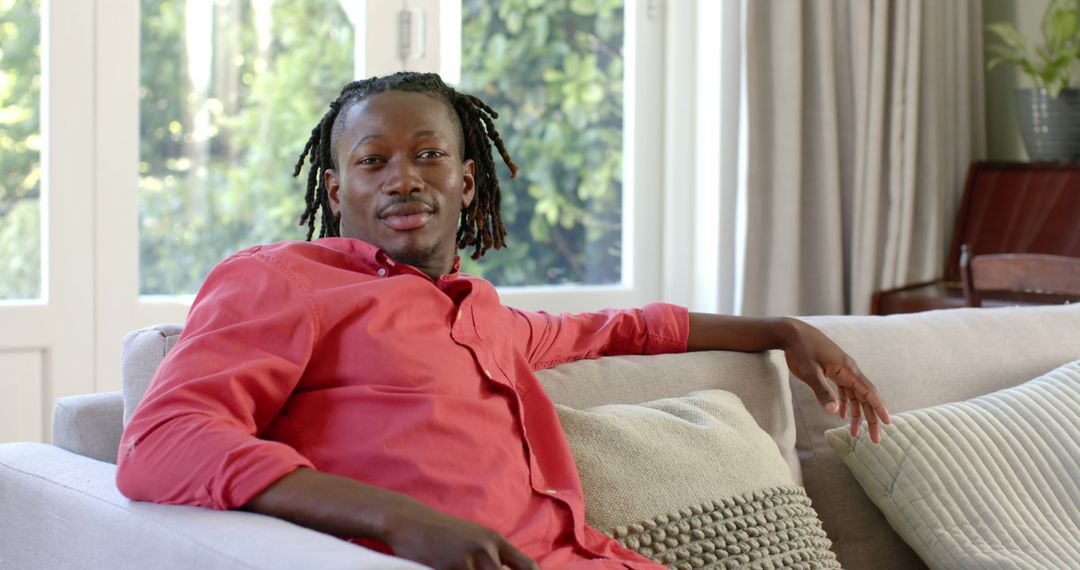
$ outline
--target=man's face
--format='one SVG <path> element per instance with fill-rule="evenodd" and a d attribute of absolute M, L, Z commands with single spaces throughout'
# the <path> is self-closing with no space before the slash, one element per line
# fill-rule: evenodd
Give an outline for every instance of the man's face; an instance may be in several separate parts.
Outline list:
<path fill-rule="evenodd" d="M 326 170 L 325 177 L 332 210 L 340 219 L 340 236 L 360 239 L 383 249 L 397 262 L 412 264 L 433 277 L 450 271 L 456 251 L 456 234 L 461 210 L 470 204 L 475 190 L 473 161 L 464 161 L 459 129 L 449 107 L 429 94 L 391 91 L 370 96 L 346 109 L 334 152 L 337 159 L 337 170 Z"/>

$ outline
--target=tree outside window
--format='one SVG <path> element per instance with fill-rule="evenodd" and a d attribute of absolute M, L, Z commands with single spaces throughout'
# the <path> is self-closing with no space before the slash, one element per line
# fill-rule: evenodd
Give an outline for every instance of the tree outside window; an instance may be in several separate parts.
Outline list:
<path fill-rule="evenodd" d="M 40 123 L 41 52 L 40 43 L 40 2 L 36 0 L 0 0 L 0 300 L 35 299 L 41 297 L 40 154 L 41 146 Z"/>

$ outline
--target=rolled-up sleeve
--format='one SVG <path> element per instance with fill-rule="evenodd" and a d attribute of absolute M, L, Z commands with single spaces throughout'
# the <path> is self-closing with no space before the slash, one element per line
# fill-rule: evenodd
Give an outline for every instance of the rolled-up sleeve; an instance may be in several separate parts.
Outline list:
<path fill-rule="evenodd" d="M 238 254 L 218 265 L 205 282 L 194 303 L 179 342 L 160 365 L 147 392 L 123 434 L 118 455 L 117 484 L 122 493 L 132 499 L 224 509 L 239 508 L 279 478 L 299 467 L 312 467 L 310 461 L 288 445 L 258 437 L 280 412 L 303 375 L 318 334 L 318 319 L 307 291 L 291 273 L 254 252 Z"/>
<path fill-rule="evenodd" d="M 516 342 L 520 343 L 533 369 L 540 370 L 570 361 L 616 355 L 686 352 L 689 329 L 689 314 L 685 307 L 663 303 L 652 303 L 640 308 L 625 310 L 608 310 L 575 314 L 565 313 L 554 315 L 542 311 L 534 312 L 510 309 L 515 318 L 513 333 Z"/>

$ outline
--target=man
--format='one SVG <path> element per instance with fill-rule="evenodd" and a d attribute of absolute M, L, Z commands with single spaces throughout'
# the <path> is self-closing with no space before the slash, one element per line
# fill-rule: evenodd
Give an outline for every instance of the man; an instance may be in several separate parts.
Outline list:
<path fill-rule="evenodd" d="M 493 141 L 512 173 L 516 170 L 493 126 L 494 112 L 477 98 L 457 93 L 432 74 L 403 73 L 348 84 L 309 139 L 295 171 L 310 157 L 306 210 L 301 219 L 313 234 L 315 217 L 322 208 L 320 240 L 252 247 L 225 260 L 211 273 L 195 301 L 180 340 L 164 362 L 124 434 L 119 454 L 117 483 L 130 498 L 225 509 L 240 508 L 276 516 L 438 568 L 647 568 L 656 566 L 585 525 L 580 484 L 554 409 L 532 372 L 570 360 L 616 354 L 715 349 L 750 351 L 784 348 L 791 371 L 814 388 L 827 412 L 851 415 L 853 433 L 865 416 L 873 439 L 889 414 L 874 388 L 847 355 L 816 330 L 794 319 L 755 319 L 693 314 L 680 307 L 656 303 L 640 309 L 555 316 L 503 307 L 489 282 L 457 272 L 457 248 L 474 247 L 473 257 L 502 246 L 505 234 L 499 215 L 499 189 L 489 141 Z M 838 399 L 825 379 L 838 385 Z"/>

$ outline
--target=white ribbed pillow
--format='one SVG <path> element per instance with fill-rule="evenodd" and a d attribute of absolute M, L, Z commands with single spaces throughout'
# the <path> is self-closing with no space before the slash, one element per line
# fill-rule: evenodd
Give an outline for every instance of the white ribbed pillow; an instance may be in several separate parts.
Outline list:
<path fill-rule="evenodd" d="M 884 427 L 881 446 L 871 444 L 864 433 L 853 441 L 844 427 L 826 431 L 826 441 L 845 461 L 866 492 L 900 535 L 931 568 L 961 568 L 1080 569 L 1080 360 L 1020 385 L 968 400 L 893 415 L 893 425 Z"/>

